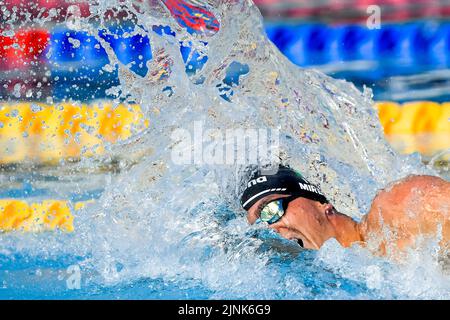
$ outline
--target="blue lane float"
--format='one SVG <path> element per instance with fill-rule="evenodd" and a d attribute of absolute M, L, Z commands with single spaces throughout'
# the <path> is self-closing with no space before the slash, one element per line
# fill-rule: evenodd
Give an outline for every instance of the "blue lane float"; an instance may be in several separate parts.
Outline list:
<path fill-rule="evenodd" d="M 362 25 L 350 25 L 330 26 L 325 24 L 311 23 L 303 23 L 299 25 L 267 25 L 267 34 L 277 47 L 293 62 L 303 67 L 323 65 L 340 62 L 363 61 L 374 61 L 380 64 L 392 65 L 391 72 L 396 74 L 411 71 L 426 65 L 428 69 L 450 67 L 450 23 L 441 23 L 413 22 L 401 24 L 383 24 L 380 29 L 371 30 Z M 142 76 L 147 72 L 146 62 L 152 58 L 150 43 L 148 37 L 138 33 L 133 35 L 136 27 L 132 25 L 127 27 L 120 26 L 99 30 L 99 36 L 110 44 L 115 52 L 120 62 L 129 65 L 131 70 Z M 108 57 L 95 38 L 82 33 L 78 33 L 68 30 L 57 30 L 52 35 L 53 53 L 57 52 L 56 61 L 71 64 L 79 62 L 86 64 L 93 69 L 97 66 L 107 63 Z M 183 43 L 180 50 L 184 60 L 188 66 L 187 71 L 192 72 L 202 67 L 208 58 L 197 52 L 192 53 L 189 44 Z M 167 26 L 154 27 L 155 32 L 161 35 L 174 35 L 173 31 Z M 75 39 L 81 42 L 81 46 L 75 47 L 70 39 Z M 55 54 L 50 61 L 55 61 Z"/>
<path fill-rule="evenodd" d="M 147 74 L 148 71 L 147 62 L 152 59 L 150 43 L 148 36 L 143 35 L 139 33 L 139 29 L 132 25 L 125 26 L 121 25 L 117 27 L 111 27 L 107 29 L 103 29 L 99 31 L 99 36 L 107 42 L 108 42 L 120 62 L 128 66 L 131 71 L 143 77 Z"/>
<path fill-rule="evenodd" d="M 328 66 L 337 67 L 330 72 L 336 77 L 350 79 L 356 83 L 376 81 L 395 75 L 415 74 L 431 70 L 450 68 L 450 23 L 421 21 L 398 24 L 383 24 L 380 30 L 369 30 L 366 26 L 354 24 L 330 26 L 326 24 L 314 23 L 266 25 L 267 34 L 277 47 L 294 63 L 303 67 L 313 67 Z M 83 99 L 101 98 L 105 96 L 104 90 L 118 83 L 117 69 L 107 73 L 103 67 L 110 62 L 104 49 L 95 37 L 84 32 L 62 29 L 54 29 L 51 35 L 48 61 L 51 71 L 55 99 L 69 97 Z M 140 26 L 129 24 L 117 26 L 109 26 L 98 31 L 98 36 L 110 45 L 120 62 L 129 67 L 131 71 L 143 77 L 149 72 L 147 62 L 152 59 L 151 41 L 145 34 L 146 30 L 139 31 Z M 186 73 L 191 75 L 202 69 L 208 59 L 207 55 L 192 49 L 189 43 L 180 43 L 180 51 L 186 66 Z M 169 26 L 154 26 L 152 30 L 161 36 L 174 36 L 174 32 Z M 348 68 L 348 62 L 356 67 Z"/>
<path fill-rule="evenodd" d="M 118 84 L 117 72 L 105 72 L 101 69 L 109 63 L 109 59 L 104 49 L 94 36 L 90 35 L 86 32 L 82 32 L 65 29 L 57 29 L 52 31 L 49 45 L 48 62 L 51 72 L 51 78 L 53 93 L 53 98 L 57 100 L 70 98 L 77 99 L 95 99 L 105 97 L 105 90 L 110 87 Z"/>
<path fill-rule="evenodd" d="M 449 67 L 450 39 L 450 23 L 411 22 L 400 24 L 383 24 L 380 29 L 371 30 L 362 25 L 348 25 L 330 26 L 325 24 L 311 23 L 303 23 L 299 25 L 267 25 L 267 34 L 277 47 L 293 62 L 303 67 L 322 65 L 340 62 L 357 61 L 361 60 L 374 61 L 380 64 L 392 65 L 391 73 L 417 72 L 416 68 L 420 68 L 424 66 L 429 69 Z"/>

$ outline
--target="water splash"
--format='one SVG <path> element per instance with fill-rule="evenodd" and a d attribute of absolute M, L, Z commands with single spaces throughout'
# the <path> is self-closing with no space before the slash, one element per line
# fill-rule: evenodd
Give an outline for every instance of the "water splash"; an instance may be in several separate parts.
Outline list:
<path fill-rule="evenodd" d="M 367 255 L 358 248 L 344 250 L 331 241 L 319 253 L 304 251 L 267 230 L 247 225 L 238 199 L 248 168 L 244 165 L 176 165 L 171 157 L 174 144 L 171 133 L 180 128 L 191 130 L 192 122 L 199 121 L 206 127 L 224 131 L 228 129 L 280 129 L 280 157 L 305 174 L 313 183 L 317 183 L 339 210 L 357 218 L 366 212 L 376 191 L 391 181 L 413 173 L 430 173 L 417 156 L 398 156 L 387 143 L 372 104 L 370 89 L 360 92 L 350 83 L 333 79 L 313 70 L 303 70 L 290 63 L 265 36 L 260 13 L 251 1 L 187 1 L 181 9 L 170 7 L 174 1 L 127 2 L 106 0 L 90 3 L 90 15 L 70 25 L 89 32 L 105 49 L 110 61 L 105 71 L 118 69 L 120 84 L 107 90 L 116 99 L 140 104 L 151 121 L 149 129 L 111 148 L 108 153 L 125 157 L 145 154 L 137 163 L 126 168 L 108 184 L 99 200 L 82 211 L 76 222 L 74 235 L 2 235 L 0 247 L 3 267 L 16 263 L 30 269 L 49 261 L 60 262 L 59 267 L 76 262 L 82 267 L 84 279 L 82 292 L 92 295 L 120 297 L 180 297 L 172 291 L 184 292 L 184 297 L 231 298 L 292 298 L 305 299 L 328 298 L 448 298 L 449 281 L 442 281 L 442 271 L 430 260 L 425 264 L 412 253 L 408 267 Z M 119 16 L 126 16 L 137 27 L 129 35 L 141 34 L 149 37 L 152 59 L 146 62 L 148 72 L 144 75 L 137 74 L 119 60 L 113 48 L 98 32 Z M 192 28 L 193 21 L 180 21 L 176 11 L 190 9 L 205 13 L 202 28 Z M 426 268 L 427 280 L 414 283 L 411 279 Z M 188 45 L 194 53 L 184 60 L 180 50 Z M 237 67 L 242 73 L 230 81 L 230 70 Z M 68 293 L 55 288 L 53 293 L 77 297 L 77 293 Z M 190 72 L 186 67 L 190 63 L 198 63 L 195 71 Z M 427 293 L 419 289 L 425 282 Z"/>

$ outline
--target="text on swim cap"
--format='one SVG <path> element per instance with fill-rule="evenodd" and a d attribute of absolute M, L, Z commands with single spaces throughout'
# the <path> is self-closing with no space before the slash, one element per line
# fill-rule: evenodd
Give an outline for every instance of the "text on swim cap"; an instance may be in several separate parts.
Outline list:
<path fill-rule="evenodd" d="M 299 182 L 299 185 L 301 189 L 316 193 L 320 194 L 320 193 L 316 187 L 308 184 L 304 184 Z"/>
<path fill-rule="evenodd" d="M 247 187 L 250 187 L 257 184 L 258 183 L 268 182 L 267 181 L 267 180 L 266 176 L 261 176 L 263 177 L 259 177 L 256 179 L 250 180 L 248 183 Z"/>

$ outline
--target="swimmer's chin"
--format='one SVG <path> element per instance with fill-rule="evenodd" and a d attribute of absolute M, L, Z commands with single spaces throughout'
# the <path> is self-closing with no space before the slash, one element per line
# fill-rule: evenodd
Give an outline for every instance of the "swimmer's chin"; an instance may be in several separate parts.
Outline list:
<path fill-rule="evenodd" d="M 320 248 L 320 246 L 316 245 L 316 244 L 301 233 L 302 232 L 297 231 L 295 235 L 291 236 L 289 240 L 293 241 L 294 242 L 302 248 L 304 249 L 315 250 L 319 250 Z"/>

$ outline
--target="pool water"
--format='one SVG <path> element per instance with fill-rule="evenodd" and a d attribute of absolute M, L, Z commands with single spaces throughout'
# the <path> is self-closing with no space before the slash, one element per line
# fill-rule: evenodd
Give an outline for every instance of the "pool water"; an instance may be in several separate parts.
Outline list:
<path fill-rule="evenodd" d="M 196 123 L 215 130 L 216 137 L 230 129 L 248 129 L 279 130 L 279 157 L 306 174 L 312 182 L 318 183 L 338 209 L 358 220 L 364 215 L 377 191 L 388 183 L 410 174 L 440 174 L 423 164 L 420 155 L 398 155 L 386 141 L 376 113 L 372 107 L 372 91 L 366 88 L 363 93 L 350 83 L 328 77 L 320 72 L 298 68 L 286 59 L 266 37 L 259 10 L 249 1 L 217 1 L 202 2 L 209 13 L 201 13 L 211 22 L 211 26 L 193 32 L 189 27 L 189 21 L 177 22 L 174 11 L 164 9 L 171 1 L 152 2 L 152 7 L 124 8 L 135 19 L 141 33 L 145 33 L 152 44 L 152 59 L 147 62 L 148 74 L 142 76 L 129 70 L 129 66 L 122 64 L 94 30 L 91 19 L 80 17 L 77 27 L 91 33 L 105 47 L 112 68 L 119 76 L 120 84 L 111 84 L 116 100 L 139 104 L 152 121 L 150 128 L 120 143 L 108 147 L 102 160 L 83 159 L 78 163 L 64 163 L 52 168 L 15 168 L 1 172 L 1 196 L 37 201 L 51 197 L 73 201 L 95 200 L 75 215 L 75 232 L 67 233 L 61 231 L 34 233 L 13 232 L 0 234 L 0 298 L 13 299 L 275 299 L 448 299 L 450 295 L 450 278 L 438 254 L 437 239 L 420 239 L 418 249 L 408 251 L 399 262 L 373 256 L 366 250 L 357 246 L 345 250 L 331 240 L 319 251 L 304 250 L 294 243 L 283 239 L 262 225 L 249 226 L 238 202 L 249 167 L 248 163 L 200 162 L 181 164 L 174 162 L 174 132 L 181 128 L 191 133 Z M 186 72 L 186 62 L 180 54 L 180 45 L 189 42 L 204 63 L 196 72 Z M 132 158 L 150 146 L 150 150 L 136 162 L 122 162 L 115 171 L 103 171 L 103 165 L 116 155 L 124 159 Z M 101 16 L 115 7 L 109 0 L 90 4 L 92 15 Z M 163 33 L 153 26 L 169 26 L 173 33 Z M 259 158 L 259 164 L 266 165 L 273 159 Z M 201 137 L 199 143 L 210 143 L 207 137 Z M 239 75 L 230 79 L 231 70 Z M 194 10 L 188 6 L 178 10 Z"/>

